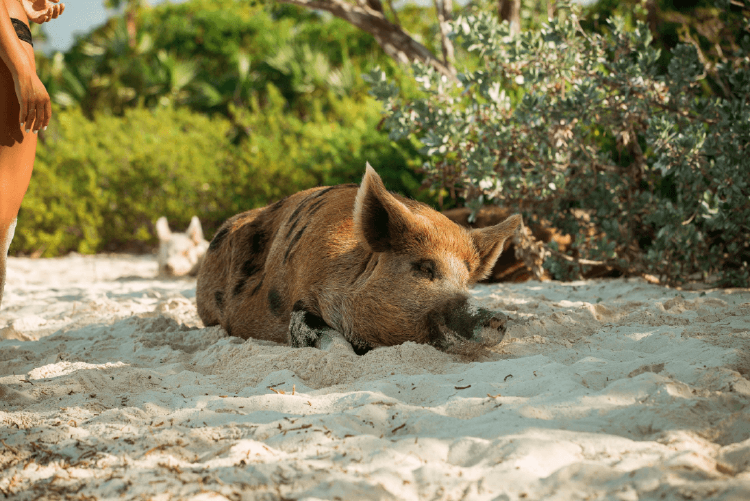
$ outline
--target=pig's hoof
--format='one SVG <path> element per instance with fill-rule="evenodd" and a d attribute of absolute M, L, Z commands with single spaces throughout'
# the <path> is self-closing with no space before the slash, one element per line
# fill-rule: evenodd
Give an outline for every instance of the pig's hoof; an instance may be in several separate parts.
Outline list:
<path fill-rule="evenodd" d="M 292 312 L 288 330 L 289 342 L 292 347 L 314 347 L 328 352 L 341 351 L 358 355 L 362 355 L 370 349 L 369 346 L 359 346 L 351 343 L 339 332 L 328 326 L 322 318 L 305 310 L 299 309 Z"/>

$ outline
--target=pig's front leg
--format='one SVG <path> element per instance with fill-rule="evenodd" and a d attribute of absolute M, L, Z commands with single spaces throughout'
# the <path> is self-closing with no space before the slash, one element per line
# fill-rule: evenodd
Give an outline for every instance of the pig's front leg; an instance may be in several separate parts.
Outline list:
<path fill-rule="evenodd" d="M 342 334 L 330 327 L 318 316 L 304 310 L 297 310 L 292 312 L 291 319 L 289 325 L 289 341 L 292 347 L 314 347 L 329 352 L 342 350 L 354 354 L 355 352 L 351 345 Z"/>
<path fill-rule="evenodd" d="M 315 347 L 326 330 L 331 330 L 329 326 L 324 323 L 321 318 L 311 313 L 304 310 L 297 310 L 292 312 L 290 321 L 288 335 L 291 347 Z"/>

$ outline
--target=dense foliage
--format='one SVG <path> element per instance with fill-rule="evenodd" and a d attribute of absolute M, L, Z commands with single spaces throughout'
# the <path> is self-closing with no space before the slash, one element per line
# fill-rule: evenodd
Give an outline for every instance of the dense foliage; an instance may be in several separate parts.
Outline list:
<path fill-rule="evenodd" d="M 464 46 L 482 59 L 477 68 L 458 75 L 462 87 L 453 90 L 446 79 L 420 64 L 414 70 L 426 96 L 405 101 L 381 71 L 372 71 L 373 93 L 386 104 L 385 124 L 394 139 L 417 136 L 428 159 L 423 168 L 432 184 L 464 198 L 473 210 L 490 201 L 522 211 L 527 220 L 548 223 L 575 237 L 569 255 L 558 252 L 552 245 L 546 265 L 557 277 L 569 277 L 582 271 L 581 263 L 601 263 L 626 273 L 651 274 L 673 282 L 712 277 L 727 285 L 750 283 L 750 157 L 750 25 L 746 23 L 729 62 L 716 65 L 716 79 L 727 87 L 722 97 L 705 91 L 705 67 L 695 46 L 681 43 L 673 49 L 665 75 L 661 68 L 659 51 L 653 47 L 650 30 L 640 22 L 631 31 L 615 21 L 601 34 L 583 31 L 575 8 L 536 31 L 526 31 L 515 37 L 491 15 L 478 11 L 457 18 L 453 29 Z"/>
<path fill-rule="evenodd" d="M 153 224 L 159 216 L 167 216 L 173 228 L 183 232 L 193 214 L 198 214 L 209 237 L 227 217 L 313 186 L 359 181 L 366 159 L 383 174 L 388 184 L 409 191 L 419 186 L 407 162 L 414 152 L 391 143 L 385 134 L 371 134 L 380 119 L 378 108 L 369 102 L 342 101 L 337 121 L 320 114 L 306 121 L 279 112 L 285 103 L 279 91 L 269 85 L 269 104 L 261 114 L 248 110 L 235 110 L 238 122 L 250 132 L 248 139 L 234 145 L 230 139 L 231 122 L 223 117 L 211 118 L 184 108 L 128 109 L 123 116 L 97 115 L 90 121 L 78 109 L 58 111 L 38 152 L 33 179 L 19 215 L 18 227 L 12 249 L 51 256 L 73 250 L 84 253 L 106 250 L 147 250 L 155 243 Z"/>
<path fill-rule="evenodd" d="M 359 74 L 376 58 L 380 63 L 391 64 L 380 55 L 372 38 L 337 19 L 323 21 L 314 13 L 283 7 L 272 9 L 255 6 L 239 1 L 193 0 L 178 4 L 165 3 L 137 13 L 138 30 L 132 42 L 126 17 L 114 17 L 86 37 L 81 37 L 71 49 L 51 64 L 43 64 L 43 77 L 53 99 L 62 106 L 80 106 L 90 119 L 96 112 L 120 114 L 133 106 L 185 105 L 196 111 L 228 114 L 229 105 L 247 106 L 255 95 L 263 96 L 268 82 L 281 90 L 291 108 L 304 112 L 317 99 L 365 93 Z"/>

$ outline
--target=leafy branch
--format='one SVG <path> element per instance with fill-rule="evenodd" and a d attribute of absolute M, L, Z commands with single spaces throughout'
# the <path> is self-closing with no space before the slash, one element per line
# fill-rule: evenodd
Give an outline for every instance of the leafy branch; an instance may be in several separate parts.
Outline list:
<path fill-rule="evenodd" d="M 422 169 L 432 186 L 460 199 L 475 212 L 485 203 L 501 204 L 571 235 L 574 242 L 564 253 L 552 248 L 535 252 L 558 277 L 574 276 L 582 267 L 605 266 L 625 274 L 659 276 L 670 284 L 707 276 L 725 285 L 750 283 L 750 248 L 744 228 L 750 217 L 750 159 L 746 153 L 750 138 L 750 27 L 746 31 L 731 65 L 717 66 L 718 76 L 731 87 L 721 97 L 704 95 L 705 66 L 693 44 L 681 44 L 673 50 L 666 74 L 659 64 L 660 52 L 653 47 L 650 31 L 641 22 L 628 32 L 622 22 L 611 21 L 608 34 L 583 33 L 578 20 L 578 6 L 557 4 L 563 14 L 538 30 L 515 34 L 492 15 L 477 9 L 460 17 L 451 25 L 463 47 L 479 56 L 479 68 L 456 74 L 460 85 L 453 86 L 429 65 L 414 64 L 415 76 L 426 97 L 404 102 L 380 71 L 369 74 L 373 94 L 384 103 L 384 124 L 394 141 L 412 135 L 420 141 L 426 161 Z"/>

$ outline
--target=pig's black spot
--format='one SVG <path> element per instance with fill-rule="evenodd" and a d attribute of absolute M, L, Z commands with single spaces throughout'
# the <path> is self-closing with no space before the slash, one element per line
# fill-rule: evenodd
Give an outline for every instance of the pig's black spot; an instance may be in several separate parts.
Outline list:
<path fill-rule="evenodd" d="M 265 235 L 263 231 L 256 233 L 252 236 L 251 247 L 253 254 L 260 254 L 262 251 L 265 243 L 264 240 Z"/>
<path fill-rule="evenodd" d="M 268 294 L 268 302 L 271 313 L 275 316 L 281 316 L 283 312 L 283 300 L 279 292 L 273 287 Z"/>
<path fill-rule="evenodd" d="M 289 229 L 285 237 L 285 238 L 289 238 L 289 237 L 296 227 L 299 222 L 299 218 L 297 218 L 293 223 Z"/>
<path fill-rule="evenodd" d="M 248 227 L 247 232 L 247 244 L 253 254 L 261 254 L 264 250 L 268 236 L 262 225 L 264 224 L 261 221 L 255 220 Z"/>
<path fill-rule="evenodd" d="M 303 208 L 304 209 L 307 204 L 308 198 L 307 198 L 302 201 L 299 204 L 292 214 L 293 215 L 289 216 L 289 221 L 290 221 L 298 216 L 299 216 L 300 211 L 301 213 Z"/>
<path fill-rule="evenodd" d="M 250 293 L 251 296 L 256 294 L 261 287 L 263 283 L 264 277 L 264 273 L 260 278 L 258 282 L 251 292 Z"/>
<path fill-rule="evenodd" d="M 251 258 L 245 261 L 241 267 L 241 272 L 246 278 L 251 276 L 261 270 L 261 266 L 256 259 Z"/>
<path fill-rule="evenodd" d="M 248 259 L 241 265 L 239 270 L 242 276 L 236 283 L 232 293 L 235 297 L 242 293 L 248 279 L 263 269 L 263 264 L 259 261 L 260 256 L 254 256 Z"/>
<path fill-rule="evenodd" d="M 313 197 L 314 199 L 316 195 L 309 196 L 300 203 L 290 216 L 287 223 L 291 223 L 291 226 L 287 233 L 285 238 L 289 238 L 289 237 L 295 228 L 299 220 L 300 213 Z"/>
<path fill-rule="evenodd" d="M 310 206 L 310 208 L 308 212 L 308 217 L 309 217 L 316 213 L 324 203 L 324 200 L 318 200 Z"/>
<path fill-rule="evenodd" d="M 293 307 L 293 311 L 305 311 L 305 324 L 313 329 L 317 329 L 330 328 L 330 326 L 324 321 L 322 317 L 310 311 L 312 309 L 305 305 L 304 300 L 298 300 Z"/>
<path fill-rule="evenodd" d="M 300 203 L 290 216 L 288 220 L 288 224 L 291 223 L 290 227 L 286 234 L 285 238 L 289 238 L 299 222 L 300 218 L 301 212 L 310 201 L 318 195 L 314 194 L 309 196 L 304 200 Z"/>
<path fill-rule="evenodd" d="M 278 201 L 271 205 L 267 206 L 265 211 L 264 212 L 270 215 L 271 214 L 275 212 L 283 206 L 288 197 L 284 197 L 284 198 Z"/>
<path fill-rule="evenodd" d="M 334 190 L 336 190 L 344 187 L 346 185 L 338 185 L 334 186 L 328 187 L 320 191 L 316 194 L 316 197 L 319 198 Z"/>
<path fill-rule="evenodd" d="M 225 227 L 218 232 L 214 237 L 211 242 L 209 246 L 209 251 L 214 251 L 221 246 L 222 243 L 229 231 L 229 227 Z"/>
<path fill-rule="evenodd" d="M 332 187 L 328 187 L 320 191 L 316 194 L 316 197 L 321 197 L 330 191 L 335 189 L 338 187 L 334 186 Z"/>
<path fill-rule="evenodd" d="M 300 238 L 302 234 L 306 229 L 308 225 L 306 225 L 293 237 L 285 253 L 284 260 L 283 258 L 283 262 L 285 265 L 287 261 L 289 256 L 295 245 Z"/>
<path fill-rule="evenodd" d="M 320 191 L 316 194 L 316 197 L 321 197 L 330 191 L 345 188 L 357 188 L 360 186 L 359 185 L 351 183 L 347 184 L 345 184 L 328 187 Z"/>
<path fill-rule="evenodd" d="M 215 301 L 218 308 L 220 312 L 223 312 L 224 300 L 224 293 L 221 291 L 216 291 L 214 294 Z"/>
<path fill-rule="evenodd" d="M 235 297 L 242 293 L 243 290 L 247 280 L 247 277 L 241 279 L 236 283 L 232 293 L 234 297 Z"/>

